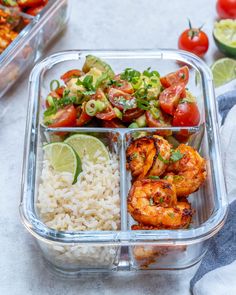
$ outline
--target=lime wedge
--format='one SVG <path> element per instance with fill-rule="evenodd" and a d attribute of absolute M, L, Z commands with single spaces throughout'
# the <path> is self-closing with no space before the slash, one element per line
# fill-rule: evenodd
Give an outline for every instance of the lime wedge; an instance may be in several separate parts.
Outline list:
<path fill-rule="evenodd" d="M 236 60 L 228 58 L 224 58 L 217 60 L 211 67 L 211 69 L 213 74 L 213 78 L 215 87 L 218 87 L 223 85 L 231 81 L 236 78 Z"/>
<path fill-rule="evenodd" d="M 214 40 L 219 50 L 227 56 L 232 57 L 236 57 L 236 20 L 226 19 L 215 23 L 213 33 Z"/>
<path fill-rule="evenodd" d="M 95 137 L 89 135 L 81 134 L 76 134 L 67 138 L 65 141 L 68 144 L 75 150 L 81 159 L 86 155 L 88 156 L 89 160 L 96 164 L 97 160 L 98 155 L 105 158 L 108 161 L 110 159 L 108 151 L 104 144 L 98 139 Z"/>
<path fill-rule="evenodd" d="M 82 171 L 82 167 L 81 162 L 79 157 L 72 147 L 69 145 L 65 143 L 61 142 L 56 142 L 45 145 L 44 147 L 43 147 L 46 159 L 49 160 L 50 164 L 53 168 L 55 171 L 62 172 L 68 172 L 72 173 L 74 177 L 73 179 L 73 183 L 72 184 L 76 183 L 78 175 Z"/>

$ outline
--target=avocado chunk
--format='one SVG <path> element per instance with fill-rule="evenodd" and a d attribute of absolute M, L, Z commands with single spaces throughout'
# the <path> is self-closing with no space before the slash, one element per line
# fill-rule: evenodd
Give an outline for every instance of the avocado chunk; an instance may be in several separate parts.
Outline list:
<path fill-rule="evenodd" d="M 95 56 L 91 55 L 87 55 L 86 58 L 86 60 L 84 64 L 82 69 L 85 73 L 89 72 L 92 68 L 96 68 L 102 71 L 102 72 L 106 72 L 111 79 L 114 78 L 115 75 L 111 67 L 107 63 L 103 61 L 99 58 Z"/>

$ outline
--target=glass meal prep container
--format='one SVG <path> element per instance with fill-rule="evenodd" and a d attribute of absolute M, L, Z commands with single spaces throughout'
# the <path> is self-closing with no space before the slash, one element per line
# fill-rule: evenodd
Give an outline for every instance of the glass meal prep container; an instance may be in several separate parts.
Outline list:
<path fill-rule="evenodd" d="M 211 73 L 205 64 L 197 57 L 186 52 L 170 50 L 150 50 L 140 51 L 68 51 L 55 54 L 36 65 L 31 74 L 29 85 L 29 103 L 25 142 L 25 148 L 20 211 L 22 222 L 27 229 L 35 238 L 47 262 L 53 269 L 65 274 L 75 275 L 80 272 L 156 270 L 168 270 L 188 268 L 200 261 L 207 250 L 209 241 L 222 227 L 226 218 L 227 206 L 225 187 L 220 155 L 218 127 Z M 58 78 L 68 70 L 76 68 L 81 69 L 88 53 L 97 56 L 109 63 L 117 74 L 126 68 L 131 67 L 138 70 L 143 70 L 149 67 L 159 71 L 163 75 L 174 71 L 184 64 L 188 65 L 190 72 L 189 89 L 196 96 L 198 105 L 201 112 L 201 119 L 199 125 L 194 127 L 170 127 L 131 129 L 127 128 L 92 128 L 86 127 L 74 128 L 48 128 L 42 124 L 45 99 L 48 95 L 50 82 Z M 116 154 L 119 160 L 120 186 L 120 228 L 116 231 L 59 231 L 49 228 L 40 218 L 36 207 L 38 191 L 42 170 L 43 144 L 54 141 L 53 132 L 59 134 L 64 131 L 93 135 L 103 141 L 109 150 Z M 191 134 L 187 143 L 197 149 L 207 162 L 207 179 L 200 189 L 188 198 L 195 212 L 189 229 L 169 230 L 130 230 L 134 221 L 127 210 L 127 197 L 131 184 L 130 172 L 126 170 L 126 149 L 131 139 L 141 132 L 151 135 L 158 131 L 169 130 L 174 133 L 183 129 L 188 130 Z"/>
<path fill-rule="evenodd" d="M 33 65 L 35 61 L 39 58 L 46 46 L 64 29 L 69 17 L 69 0 L 49 0 L 44 9 L 34 17 L 25 13 L 19 12 L 17 13 L 15 9 L 7 7 L 1 6 L 1 9 L 10 11 L 14 14 L 18 14 L 21 17 L 28 20 L 29 24 L 22 28 L 19 34 L 3 52 L 0 56 L 0 97 L 2 97 L 5 93 L 25 71 L 28 68 Z"/>

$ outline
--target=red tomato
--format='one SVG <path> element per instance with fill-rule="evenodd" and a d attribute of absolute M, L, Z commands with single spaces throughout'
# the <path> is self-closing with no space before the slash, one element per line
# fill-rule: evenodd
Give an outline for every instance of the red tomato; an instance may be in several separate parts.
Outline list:
<path fill-rule="evenodd" d="M 26 10 L 25 13 L 29 14 L 30 15 L 35 16 L 41 12 L 45 6 L 46 5 L 42 5 L 37 7 L 32 7 Z"/>
<path fill-rule="evenodd" d="M 47 4 L 48 0 L 19 0 L 17 1 L 19 6 L 22 8 L 26 8 L 39 6 L 43 5 L 45 6 Z"/>
<path fill-rule="evenodd" d="M 79 77 L 83 74 L 82 71 L 75 69 L 74 70 L 70 70 L 65 73 L 60 77 L 64 82 L 65 83 L 67 83 L 71 78 L 75 77 Z"/>
<path fill-rule="evenodd" d="M 92 118 L 92 117 L 87 114 L 85 110 L 85 104 L 81 107 L 83 108 L 79 107 L 76 109 L 77 113 L 76 125 L 77 127 L 81 127 L 88 123 Z"/>
<path fill-rule="evenodd" d="M 113 119 L 109 121 L 103 120 L 102 122 L 102 126 L 106 128 L 125 128 L 125 127 L 119 119 L 115 118 L 116 119 Z"/>
<path fill-rule="evenodd" d="M 117 80 L 117 85 L 113 85 L 112 88 L 115 88 L 129 94 L 133 94 L 134 92 L 134 90 L 131 83 L 125 80 L 120 79 L 120 75 L 116 75 L 114 79 L 116 82 Z"/>
<path fill-rule="evenodd" d="M 236 17 L 236 0 L 218 0 L 216 6 L 217 11 L 219 16 L 224 19 L 230 18 L 235 19 Z"/>
<path fill-rule="evenodd" d="M 179 84 L 173 85 L 168 88 L 165 89 L 160 95 L 159 100 L 161 109 L 168 114 L 173 115 L 174 112 L 178 104 L 181 97 L 184 96 L 185 90 L 185 83 L 181 83 Z"/>
<path fill-rule="evenodd" d="M 95 115 L 98 119 L 105 120 L 111 120 L 117 117 L 115 111 L 114 111 L 112 106 L 106 97 L 106 96 L 102 90 L 101 89 L 97 89 L 97 91 L 95 95 L 94 94 L 93 99 L 98 100 L 100 100 L 105 103 L 106 107 L 106 109 L 101 112 L 100 112 Z"/>
<path fill-rule="evenodd" d="M 174 84 L 177 84 L 182 82 L 186 84 L 185 85 L 188 83 L 189 77 L 189 70 L 187 66 L 184 66 L 175 72 L 169 73 L 169 74 L 165 76 L 160 78 L 161 83 L 163 87 L 167 88 Z"/>
<path fill-rule="evenodd" d="M 192 28 L 190 23 L 190 28 L 184 31 L 180 36 L 178 40 L 178 45 L 179 49 L 185 50 L 193 53 L 201 57 L 207 52 L 209 45 L 209 41 L 207 35 L 199 28 Z"/>
<path fill-rule="evenodd" d="M 125 122 L 131 122 L 139 117 L 144 114 L 145 111 L 139 108 L 134 109 L 126 110 L 123 114 L 122 121 Z"/>
<path fill-rule="evenodd" d="M 113 106 L 118 108 L 119 110 L 123 111 L 126 105 L 130 103 L 132 107 L 132 103 L 134 106 L 133 108 L 136 108 L 136 102 L 135 98 L 131 96 L 131 95 L 124 92 L 120 90 L 114 88 L 110 88 L 108 94 L 109 101 L 110 101 Z"/>
<path fill-rule="evenodd" d="M 164 114 L 160 111 L 160 117 L 157 119 L 154 118 L 150 111 L 146 111 L 146 113 L 145 114 L 148 127 L 156 127 L 171 126 L 171 119 L 168 115 Z"/>
<path fill-rule="evenodd" d="M 196 103 L 185 102 L 179 104 L 174 114 L 173 119 L 173 126 L 195 126 L 199 124 L 200 120 L 200 114 Z"/>
<path fill-rule="evenodd" d="M 53 128 L 62 127 L 71 127 L 75 126 L 76 122 L 76 110 L 74 106 L 73 105 L 69 105 L 61 109 L 59 109 L 55 115 L 53 121 L 54 122 L 47 127 L 49 127 Z"/>
<path fill-rule="evenodd" d="M 58 94 L 56 95 L 59 95 L 61 97 L 62 97 L 65 89 L 65 86 L 61 86 L 59 87 L 54 91 Z"/>

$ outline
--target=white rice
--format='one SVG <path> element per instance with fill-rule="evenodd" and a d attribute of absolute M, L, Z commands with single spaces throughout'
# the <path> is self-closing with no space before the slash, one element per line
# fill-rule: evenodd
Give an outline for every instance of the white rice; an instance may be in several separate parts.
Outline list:
<path fill-rule="evenodd" d="M 72 185 L 73 177 L 71 173 L 64 172 L 60 173 L 53 170 L 47 159 L 44 159 L 40 185 L 38 193 L 37 208 L 40 216 L 44 223 L 49 227 L 58 230 L 67 231 L 82 231 L 87 230 L 91 231 L 98 230 L 120 230 L 120 207 L 119 184 L 119 164 L 116 156 L 111 155 L 111 159 L 108 161 L 101 157 L 96 158 L 98 159 L 96 164 L 92 163 L 86 155 L 82 161 L 82 172 L 80 173 L 76 184 Z"/>

